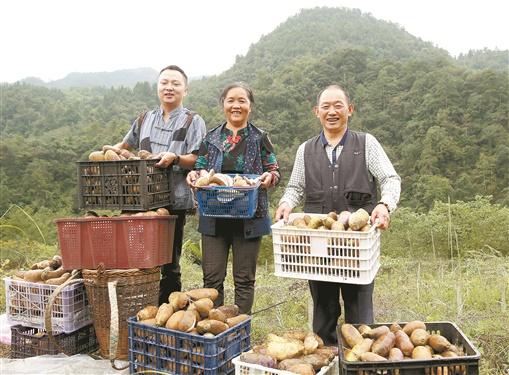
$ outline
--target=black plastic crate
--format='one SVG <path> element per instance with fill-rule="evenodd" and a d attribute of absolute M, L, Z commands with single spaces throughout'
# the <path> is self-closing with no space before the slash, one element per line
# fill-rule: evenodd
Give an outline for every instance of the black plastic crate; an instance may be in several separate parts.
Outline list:
<path fill-rule="evenodd" d="M 41 329 L 28 327 L 17 325 L 11 327 L 11 358 L 25 358 L 43 355 L 55 355 L 62 352 L 68 355 L 72 355 L 82 353 L 89 353 L 98 349 L 98 344 L 93 325 L 91 324 L 70 333 L 63 333 L 53 336 L 53 340 Z"/>
<path fill-rule="evenodd" d="M 340 367 L 340 374 L 345 375 L 475 375 L 479 374 L 479 368 L 478 364 L 480 357 L 480 353 L 458 327 L 454 323 L 448 322 L 425 322 L 427 331 L 434 333 L 440 334 L 448 339 L 453 344 L 457 346 L 466 355 L 457 357 L 423 360 L 387 361 L 379 362 L 353 362 L 345 361 L 344 356 L 344 348 L 339 325 L 337 328 L 338 339 L 339 345 Z M 393 323 L 379 323 L 368 325 L 373 328 L 383 325 L 389 326 Z M 403 327 L 405 322 L 398 323 Z M 358 328 L 361 324 L 354 324 Z"/>
<path fill-rule="evenodd" d="M 250 340 L 251 318 L 213 337 L 205 337 L 200 335 L 181 332 L 164 328 L 147 325 L 137 322 L 135 318 L 128 318 L 129 338 L 129 351 L 130 373 L 145 372 L 180 374 L 199 374 L 203 375 L 230 374 L 235 372 L 235 366 L 231 361 L 243 352 L 250 350 Z"/>
<path fill-rule="evenodd" d="M 77 162 L 77 166 L 79 193 L 79 208 L 84 209 L 99 209 L 145 211 L 166 206 L 174 203 L 174 192 L 172 168 L 155 168 L 158 158 L 148 160 L 134 160 L 87 162 Z"/>

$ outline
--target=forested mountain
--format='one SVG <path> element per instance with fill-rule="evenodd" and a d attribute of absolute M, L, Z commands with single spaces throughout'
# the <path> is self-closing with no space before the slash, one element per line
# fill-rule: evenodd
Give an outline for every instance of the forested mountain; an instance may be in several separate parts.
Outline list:
<path fill-rule="evenodd" d="M 157 80 L 158 72 L 152 68 L 139 68 L 135 69 L 127 69 L 110 72 L 79 73 L 77 72 L 71 73 L 62 79 L 46 82 L 36 77 L 28 77 L 20 81 L 24 83 L 51 88 L 59 88 L 61 89 L 75 87 L 91 87 L 95 86 L 110 87 L 134 87 L 139 82 L 144 82 L 155 83 Z"/>
<path fill-rule="evenodd" d="M 509 50 L 490 50 L 486 48 L 482 50 L 472 50 L 465 54 L 460 54 L 457 59 L 458 64 L 473 69 L 489 69 L 498 70 L 509 74 Z"/>
<path fill-rule="evenodd" d="M 504 69 L 472 69 L 469 64 L 461 64 L 443 51 L 410 35 L 396 25 L 377 20 L 357 10 L 319 8 L 303 11 L 251 46 L 246 56 L 238 58 L 234 66 L 222 74 L 191 82 L 186 106 L 202 114 L 209 128 L 223 121 L 218 99 L 220 89 L 230 82 L 243 79 L 253 87 L 256 101 L 252 121 L 268 131 L 276 149 L 285 180 L 289 177 L 296 149 L 301 142 L 318 133 L 321 127 L 311 111 L 320 88 L 333 82 L 342 83 L 349 91 L 357 109 L 350 128 L 372 133 L 380 140 L 403 180 L 402 205 L 421 211 L 429 210 L 434 200 L 472 200 L 477 195 L 492 195 L 494 202 L 509 204 L 509 175 L 508 82 Z M 77 88 L 61 90 L 24 84 L 1 85 L 2 103 L 0 153 L 0 213 L 14 202 L 46 213 L 70 211 L 76 204 L 75 160 L 84 160 L 89 151 L 120 140 L 138 113 L 157 104 L 156 87 L 145 82 L 136 84 L 133 88 Z M 489 54 L 484 52 L 486 68 L 501 65 L 499 60 L 491 65 Z M 275 202 L 282 193 L 281 187 L 271 196 Z"/>

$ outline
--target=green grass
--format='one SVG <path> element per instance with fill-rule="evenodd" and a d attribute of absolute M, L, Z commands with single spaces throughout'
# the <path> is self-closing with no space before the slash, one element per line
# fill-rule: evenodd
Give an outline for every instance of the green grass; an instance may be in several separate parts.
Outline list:
<path fill-rule="evenodd" d="M 509 258 L 488 253 L 470 253 L 468 258 L 451 260 L 431 257 L 424 259 L 382 257 L 382 266 L 375 281 L 375 321 L 381 322 L 408 321 L 418 319 L 425 321 L 454 321 L 481 352 L 481 374 L 506 374 L 509 369 L 508 349 L 509 345 L 509 310 L 507 305 L 509 290 Z M 309 326 L 308 310 L 310 299 L 307 282 L 303 280 L 274 277 L 272 264 L 266 263 L 258 266 L 254 312 L 282 303 L 276 306 L 255 314 L 252 323 L 252 343 L 259 343 L 271 332 L 283 332 L 291 328 L 304 328 Z M 2 246 L 2 262 L 0 266 L 0 277 L 11 273 L 20 266 L 25 266 L 54 254 L 58 250 L 53 246 L 4 242 Z M 195 254 L 185 251 L 181 261 L 184 289 L 202 287 L 202 271 Z M 225 304 L 232 304 L 234 291 L 230 266 L 225 284 Z M 4 287 L 2 288 L 0 306 L 5 309 Z M 13 259 L 5 258 L 5 254 L 10 254 Z"/>

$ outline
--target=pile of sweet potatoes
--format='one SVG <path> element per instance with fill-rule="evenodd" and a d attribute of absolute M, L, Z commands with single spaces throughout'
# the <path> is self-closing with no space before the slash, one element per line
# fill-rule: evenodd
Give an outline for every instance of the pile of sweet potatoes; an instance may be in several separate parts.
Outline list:
<path fill-rule="evenodd" d="M 397 323 L 390 325 L 382 325 L 372 328 L 367 325 L 361 325 L 357 328 L 350 324 L 343 324 L 341 327 L 342 340 L 344 348 L 344 356 L 346 361 L 401 361 L 411 359 L 428 360 L 426 359 L 456 357 L 464 355 L 461 349 L 449 342 L 447 338 L 439 334 L 427 331 L 425 322 L 419 321 L 413 321 L 406 324 L 402 327 Z"/>
<path fill-rule="evenodd" d="M 160 306 L 147 306 L 141 310 L 136 315 L 138 322 L 149 325 L 162 327 L 183 332 L 202 335 L 212 337 L 221 333 L 248 319 L 250 315 L 244 314 L 239 314 L 239 309 L 237 305 L 221 306 L 214 309 L 214 302 L 218 296 L 217 290 L 212 288 L 202 288 L 200 289 L 195 289 L 184 292 L 174 292 L 170 294 L 168 303 L 164 303 Z"/>

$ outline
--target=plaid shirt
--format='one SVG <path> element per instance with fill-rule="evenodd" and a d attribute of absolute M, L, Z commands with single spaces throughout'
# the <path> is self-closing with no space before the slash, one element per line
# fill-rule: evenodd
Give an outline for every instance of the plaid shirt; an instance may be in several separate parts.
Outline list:
<path fill-rule="evenodd" d="M 366 164 L 369 171 L 379 183 L 381 192 L 381 201 L 388 205 L 391 213 L 396 209 L 399 200 L 401 189 L 401 180 L 382 147 L 375 137 L 366 133 Z M 304 156 L 305 142 L 298 147 L 291 176 L 284 194 L 279 203 L 286 202 L 292 209 L 300 204 L 303 198 L 305 189 L 305 175 Z M 341 142 L 337 145 L 332 145 L 327 143 L 324 145 L 329 161 L 333 161 L 333 154 L 338 159 L 344 146 Z M 325 141 L 325 136 L 321 138 Z"/>
<path fill-rule="evenodd" d="M 180 106 L 171 112 L 168 122 L 164 122 L 162 108 L 157 108 L 147 112 L 141 127 L 141 134 L 138 134 L 137 120 L 134 121 L 130 130 L 124 138 L 123 142 L 127 143 L 132 148 L 139 149 L 142 142 L 146 140 L 149 141 L 152 153 L 156 154 L 162 152 L 172 152 L 178 155 L 183 155 L 192 153 L 197 154 L 201 143 L 206 133 L 206 129 L 204 121 L 199 115 L 195 115 L 187 131 L 184 127 L 187 117 L 188 110 Z M 189 209 L 194 207 L 192 192 L 185 182 L 186 170 L 178 166 L 173 166 L 174 175 L 175 193 L 175 202 L 174 209 Z"/>

